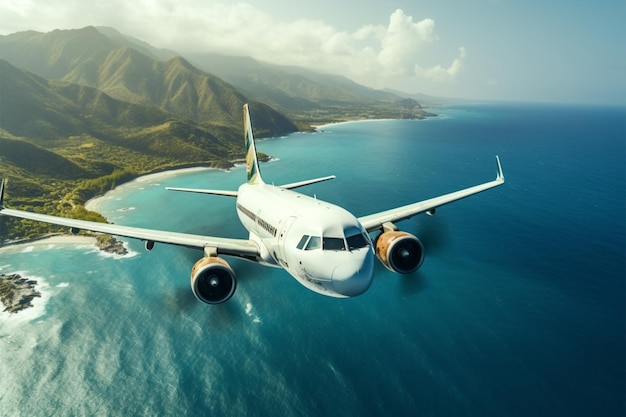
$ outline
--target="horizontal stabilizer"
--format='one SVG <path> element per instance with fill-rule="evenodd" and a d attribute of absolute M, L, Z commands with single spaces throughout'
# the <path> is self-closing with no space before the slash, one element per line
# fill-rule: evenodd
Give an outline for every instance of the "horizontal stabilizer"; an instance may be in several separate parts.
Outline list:
<path fill-rule="evenodd" d="M 237 191 L 216 190 L 202 189 L 179 188 L 171 187 L 166 187 L 167 190 L 174 191 L 207 194 L 225 196 L 233 197 L 237 197 L 238 193 Z"/>
<path fill-rule="evenodd" d="M 334 179 L 337 177 L 333 175 L 331 176 L 323 177 L 319 178 L 292 183 L 280 186 L 280 188 L 288 189 L 292 189 L 317 183 L 329 180 Z"/>

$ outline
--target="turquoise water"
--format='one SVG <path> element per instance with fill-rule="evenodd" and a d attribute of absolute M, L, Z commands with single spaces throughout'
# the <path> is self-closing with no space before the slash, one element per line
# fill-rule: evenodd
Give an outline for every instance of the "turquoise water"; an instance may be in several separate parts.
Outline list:
<path fill-rule="evenodd" d="M 44 296 L 34 309 L 11 316 L 0 314 L 0 415 L 46 416 L 51 415 L 192 415 L 325 416 L 329 415 L 530 416 L 624 416 L 625 281 L 625 109 L 505 105 L 443 108 L 442 117 L 424 121 L 373 121 L 326 126 L 319 133 L 294 135 L 260 142 L 257 148 L 277 159 L 260 167 L 266 181 L 281 184 L 335 173 L 337 179 L 302 189 L 307 193 L 343 206 L 359 216 L 474 185 L 495 178 L 495 154 L 500 155 L 507 181 L 504 186 L 439 209 L 435 216 L 417 216 L 398 225 L 423 239 L 428 254 L 422 268 L 413 276 L 398 276 L 377 265 L 375 282 L 367 293 L 354 299 L 336 300 L 310 292 L 282 271 L 229 258 L 240 280 L 235 296 L 225 305 L 209 306 L 197 302 L 189 289 L 189 273 L 200 252 L 156 244 L 154 251 L 144 252 L 141 242 L 129 241 L 130 256 L 120 258 L 102 255 L 88 245 L 19 246 L 0 250 L 0 273 L 17 272 L 38 279 Z M 247 237 L 234 212 L 234 198 L 167 192 L 165 186 L 235 189 L 245 176 L 242 168 L 229 171 L 201 171 L 146 178 L 120 187 L 98 202 L 99 209 L 114 223 L 233 237 Z"/>

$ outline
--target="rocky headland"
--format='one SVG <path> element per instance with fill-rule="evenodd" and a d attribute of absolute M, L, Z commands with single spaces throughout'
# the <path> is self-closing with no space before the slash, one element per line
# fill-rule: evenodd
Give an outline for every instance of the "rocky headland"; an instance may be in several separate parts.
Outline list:
<path fill-rule="evenodd" d="M 17 274 L 0 274 L 0 300 L 5 307 L 3 311 L 11 313 L 16 313 L 29 307 L 33 307 L 32 300 L 37 297 L 41 297 L 41 294 L 35 288 L 37 281 L 31 280 L 24 278 Z"/>
<path fill-rule="evenodd" d="M 123 243 L 112 236 L 108 235 L 97 235 L 96 246 L 101 250 L 105 252 L 123 256 L 127 254 L 128 250 L 124 247 Z"/>

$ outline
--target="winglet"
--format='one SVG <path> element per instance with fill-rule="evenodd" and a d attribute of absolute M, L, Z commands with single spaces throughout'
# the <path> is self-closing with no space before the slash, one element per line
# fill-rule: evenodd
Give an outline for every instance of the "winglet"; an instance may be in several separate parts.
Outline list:
<path fill-rule="evenodd" d="M 3 206 L 4 196 L 5 184 L 6 180 L 4 179 L 0 179 L 0 210 L 1 210 L 5 207 Z"/>
<path fill-rule="evenodd" d="M 246 164 L 247 182 L 250 184 L 262 184 L 264 183 L 261 177 L 255 145 L 249 113 L 248 103 L 243 106 L 244 120 L 244 135 L 246 151 Z"/>
<path fill-rule="evenodd" d="M 505 178 L 503 173 L 500 161 L 499 156 L 496 156 L 497 168 L 497 172 L 496 181 L 505 182 Z"/>

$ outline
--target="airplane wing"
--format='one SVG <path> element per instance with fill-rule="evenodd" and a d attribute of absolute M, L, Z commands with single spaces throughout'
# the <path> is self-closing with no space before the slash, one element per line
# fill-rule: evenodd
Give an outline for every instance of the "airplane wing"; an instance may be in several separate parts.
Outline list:
<path fill-rule="evenodd" d="M 157 242 L 201 249 L 210 248 L 216 250 L 218 254 L 237 256 L 247 258 L 257 258 L 261 255 L 258 245 L 251 240 L 214 237 L 133 227 L 66 218 L 25 211 L 4 208 L 2 204 L 4 188 L 4 180 L 0 184 L 0 215 L 8 216 L 64 226 L 74 229 L 90 231 L 143 240 L 149 242 Z"/>
<path fill-rule="evenodd" d="M 369 232 L 382 229 L 384 223 L 391 223 L 407 219 L 421 213 L 434 213 L 436 208 L 467 197 L 501 185 L 505 182 L 499 158 L 496 155 L 497 169 L 497 174 L 495 180 L 482 184 L 423 201 L 392 209 L 361 217 L 358 219 L 366 230 Z"/>

